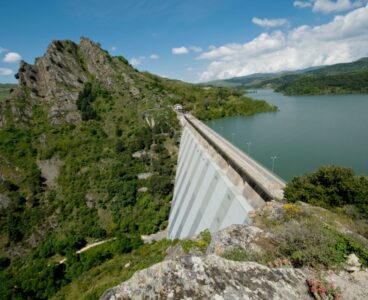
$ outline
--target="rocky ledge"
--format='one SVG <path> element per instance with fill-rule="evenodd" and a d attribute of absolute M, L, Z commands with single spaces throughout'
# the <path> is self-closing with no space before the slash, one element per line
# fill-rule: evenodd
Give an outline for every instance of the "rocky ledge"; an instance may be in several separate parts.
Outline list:
<path fill-rule="evenodd" d="M 213 255 L 205 256 L 184 256 L 174 260 L 166 261 L 137 273 L 128 281 L 106 292 L 100 299 L 106 300 L 131 299 L 309 299 L 307 291 L 305 274 L 300 270 L 289 268 L 272 269 L 254 262 L 235 262 Z"/>
<path fill-rule="evenodd" d="M 291 261 L 286 258 L 268 261 L 267 265 L 256 262 L 257 258 L 272 252 L 275 246 L 275 234 L 266 228 L 243 225 L 233 225 L 212 235 L 208 241 L 203 234 L 188 240 L 182 241 L 168 249 L 166 259 L 162 262 L 135 273 L 131 279 L 105 292 L 100 299 L 105 300 L 136 299 L 281 299 L 368 299 L 368 292 L 366 288 L 368 281 L 368 271 L 364 269 L 355 254 L 350 254 L 342 268 L 329 270 L 325 268 L 314 268 L 307 266 L 299 268 L 293 267 Z M 265 211 L 274 218 L 280 217 L 281 204 L 273 203 L 266 207 Z M 246 257 L 235 257 L 236 249 L 241 251 L 237 253 L 246 253 Z M 232 258 L 227 254 L 233 253 Z"/>

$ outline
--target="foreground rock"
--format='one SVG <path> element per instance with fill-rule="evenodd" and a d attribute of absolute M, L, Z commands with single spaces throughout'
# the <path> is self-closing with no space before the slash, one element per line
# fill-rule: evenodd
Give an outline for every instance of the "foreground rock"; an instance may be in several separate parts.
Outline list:
<path fill-rule="evenodd" d="M 221 255 L 225 252 L 233 249 L 239 248 L 244 249 L 251 253 L 257 254 L 258 253 L 263 253 L 265 249 L 269 249 L 273 247 L 271 239 L 270 234 L 259 228 L 254 226 L 246 226 L 242 225 L 234 224 L 216 233 L 212 236 L 211 242 L 207 250 L 207 254 L 212 254 Z"/>
<path fill-rule="evenodd" d="M 271 268 L 252 262 L 235 262 L 213 255 L 206 256 L 185 256 L 174 260 L 166 261 L 136 273 L 130 280 L 105 292 L 100 299 L 106 300 L 129 299 L 243 299 L 309 299 L 306 283 L 306 276 L 301 270 L 289 268 Z"/>

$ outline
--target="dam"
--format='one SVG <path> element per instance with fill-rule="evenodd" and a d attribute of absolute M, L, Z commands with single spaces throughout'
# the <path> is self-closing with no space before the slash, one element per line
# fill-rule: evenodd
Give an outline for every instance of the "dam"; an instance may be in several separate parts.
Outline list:
<path fill-rule="evenodd" d="M 179 113 L 178 117 L 182 127 L 182 134 L 180 143 L 173 199 L 169 218 L 168 235 L 169 239 L 184 238 L 195 235 L 206 229 L 215 232 L 233 224 L 250 224 L 249 213 L 261 207 L 268 201 L 282 199 L 285 182 L 270 171 L 261 165 L 223 138 L 203 123 L 190 114 Z"/>

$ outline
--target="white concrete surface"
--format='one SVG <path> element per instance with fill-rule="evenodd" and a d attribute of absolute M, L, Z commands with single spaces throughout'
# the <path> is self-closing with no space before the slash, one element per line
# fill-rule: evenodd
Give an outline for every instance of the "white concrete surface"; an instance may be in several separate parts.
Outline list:
<path fill-rule="evenodd" d="M 246 224 L 250 223 L 249 213 L 265 204 L 262 195 L 251 187 L 247 181 L 229 165 L 227 161 L 211 146 L 207 139 L 214 143 L 235 162 L 238 168 L 244 169 L 258 187 L 265 191 L 275 199 L 282 199 L 284 182 L 275 175 L 242 152 L 194 117 L 186 115 L 197 128 L 187 122 L 183 115 L 180 120 L 183 127 L 177 167 L 174 195 L 169 219 L 168 238 L 184 238 L 197 234 L 206 229 L 214 232 L 233 224 Z M 199 133 L 198 128 L 206 138 Z"/>

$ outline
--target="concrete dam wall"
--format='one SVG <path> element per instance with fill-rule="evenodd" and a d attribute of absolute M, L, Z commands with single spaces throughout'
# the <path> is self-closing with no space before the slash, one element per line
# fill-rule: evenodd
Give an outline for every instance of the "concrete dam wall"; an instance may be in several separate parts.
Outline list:
<path fill-rule="evenodd" d="M 173 199 L 169 220 L 168 234 L 169 238 L 184 238 L 197 234 L 206 229 L 212 232 L 222 229 L 232 224 L 250 224 L 249 214 L 256 209 L 262 207 L 266 201 L 283 198 L 284 181 L 259 164 L 201 122 L 189 114 L 179 116 L 183 128 L 180 144 Z"/>

